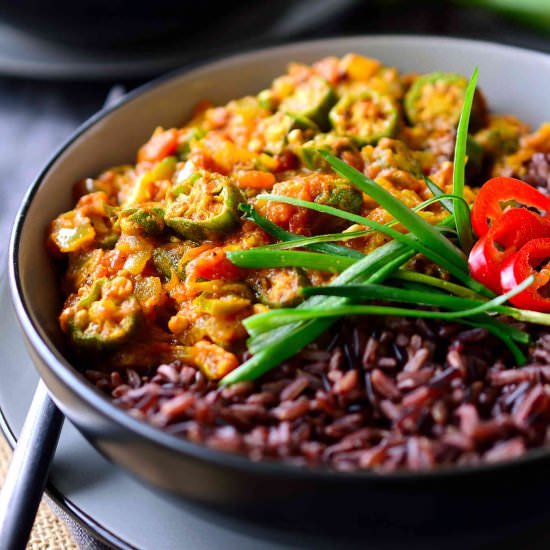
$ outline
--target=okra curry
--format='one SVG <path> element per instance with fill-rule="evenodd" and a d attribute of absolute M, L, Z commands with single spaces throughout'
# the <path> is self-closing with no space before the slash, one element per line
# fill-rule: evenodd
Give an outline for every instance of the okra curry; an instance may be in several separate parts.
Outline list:
<path fill-rule="evenodd" d="M 427 323 L 426 334 L 437 334 L 438 327 L 453 326 L 447 348 L 464 350 L 458 335 L 469 331 L 502 343 L 502 365 L 517 371 L 530 361 L 540 327 L 548 324 L 550 308 L 548 294 L 550 239 L 550 201 L 539 164 L 543 158 L 547 171 L 550 157 L 550 123 L 534 131 L 512 115 L 491 113 L 475 79 L 454 73 L 404 74 L 369 57 L 352 53 L 340 58 L 328 57 L 310 65 L 294 62 L 263 91 L 217 106 L 205 100 L 196 105 L 183 127 L 157 128 L 130 164 L 111 167 L 74 185 L 75 207 L 51 222 L 47 245 L 62 264 L 65 300 L 59 320 L 79 363 L 117 399 L 147 416 L 149 408 L 127 395 L 167 383 L 182 390 L 174 395 L 155 394 L 152 416 L 157 424 L 169 425 L 172 419 L 211 423 L 208 433 L 213 438 L 219 425 L 230 426 L 249 450 L 245 434 L 254 433 L 247 420 L 200 420 L 198 397 L 232 407 L 229 389 L 241 387 L 247 403 L 262 403 L 267 431 L 280 421 L 296 422 L 329 414 L 314 409 L 323 392 L 334 397 L 332 422 L 385 400 L 397 408 L 406 394 L 454 364 L 417 328 L 400 336 L 395 323 Z M 377 341 L 352 361 L 340 339 L 353 332 L 358 342 Z M 417 332 L 427 342 L 424 362 L 418 368 L 410 364 L 417 352 L 409 347 Z M 265 386 L 282 379 L 297 391 L 279 389 L 272 403 Z M 184 407 L 183 400 L 199 377 L 203 388 Z M 357 395 L 343 404 L 337 398 L 350 384 Z M 408 371 L 420 373 L 429 366 L 429 374 L 402 385 Z M 279 412 L 306 399 L 299 416 Z M 333 440 L 327 435 L 307 436 L 326 449 Z M 370 423 L 367 412 L 354 429 Z M 314 358 L 328 369 L 310 366 Z M 379 357 L 372 346 L 386 350 Z"/>

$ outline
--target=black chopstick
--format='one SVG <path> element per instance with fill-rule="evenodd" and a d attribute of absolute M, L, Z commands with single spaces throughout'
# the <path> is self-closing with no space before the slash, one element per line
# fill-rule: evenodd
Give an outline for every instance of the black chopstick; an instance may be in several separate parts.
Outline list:
<path fill-rule="evenodd" d="M 43 382 L 39 381 L 10 465 L 0 496 L 0 550 L 25 550 L 38 507 L 41 500 L 48 477 L 48 473 L 58 442 L 64 418 L 51 399 Z"/>

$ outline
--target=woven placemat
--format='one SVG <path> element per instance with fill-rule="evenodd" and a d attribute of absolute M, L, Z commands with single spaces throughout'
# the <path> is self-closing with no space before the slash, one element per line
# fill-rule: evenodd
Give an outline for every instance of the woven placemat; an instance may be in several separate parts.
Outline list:
<path fill-rule="evenodd" d="M 76 543 L 64 522 L 58 518 L 50 508 L 45 498 L 43 499 L 38 512 L 27 548 L 29 550 L 79 550 Z M 12 453 L 10 448 L 3 436 L 0 435 L 0 483 L 3 483 Z"/>

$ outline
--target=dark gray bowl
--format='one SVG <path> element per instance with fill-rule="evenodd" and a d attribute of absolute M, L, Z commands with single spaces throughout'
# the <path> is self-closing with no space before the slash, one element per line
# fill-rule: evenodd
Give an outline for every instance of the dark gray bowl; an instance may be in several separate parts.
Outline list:
<path fill-rule="evenodd" d="M 246 6 L 246 2 L 236 3 L 217 3 L 212 0 L 197 2 L 186 0 L 160 0 L 154 3 L 142 0 L 81 0 L 77 2 L 65 0 L 56 0 L 45 2 L 38 0 L 0 0 L 0 18 L 14 26 L 39 37 L 92 50 L 103 50 L 110 48 L 126 49 L 140 43 L 148 43 L 153 46 L 160 40 L 173 37 L 179 32 L 182 39 L 195 37 L 200 26 L 190 24 L 191 21 L 207 21 L 215 8 L 216 18 L 223 18 L 230 9 L 235 11 Z"/>
<path fill-rule="evenodd" d="M 44 246 L 45 229 L 52 217 L 71 207 L 71 185 L 77 180 L 112 165 L 132 161 L 136 151 L 157 125 L 169 126 L 183 123 L 195 102 L 205 97 L 220 102 L 262 89 L 292 60 L 309 61 L 328 55 L 341 55 L 352 50 L 411 71 L 449 70 L 470 74 L 475 64 L 480 67 L 480 83 L 495 110 L 515 114 L 533 124 L 550 119 L 550 103 L 546 97 L 550 84 L 550 56 L 486 43 L 439 38 L 386 36 L 382 37 L 357 37 L 300 43 L 243 54 L 158 81 L 135 92 L 115 108 L 100 113 L 84 124 L 50 161 L 27 194 L 15 224 L 10 246 L 10 287 L 17 314 L 37 368 L 59 408 L 101 453 L 168 497 L 188 499 L 249 520 L 275 522 L 293 528 L 361 537 L 374 529 L 397 526 L 432 531 L 506 527 L 510 522 L 537 518 L 546 513 L 545 503 L 550 485 L 550 452 L 537 449 L 521 459 L 492 466 L 446 468 L 428 472 L 381 475 L 372 472 L 346 473 L 293 467 L 277 463 L 254 463 L 242 457 L 210 450 L 176 437 L 137 420 L 117 408 L 79 374 L 78 369 L 65 358 L 57 319 L 60 303 L 57 274 Z"/>

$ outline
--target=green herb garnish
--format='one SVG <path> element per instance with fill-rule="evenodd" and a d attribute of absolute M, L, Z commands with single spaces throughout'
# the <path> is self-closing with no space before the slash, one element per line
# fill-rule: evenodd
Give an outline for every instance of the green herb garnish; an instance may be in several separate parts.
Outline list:
<path fill-rule="evenodd" d="M 467 146 L 469 121 L 478 77 L 478 69 L 476 66 L 466 89 L 463 106 L 458 125 L 455 147 L 453 170 L 453 194 L 463 197 L 464 193 L 465 179 L 466 151 Z M 456 226 L 460 244 L 464 252 L 468 254 L 472 247 L 474 240 L 470 216 L 470 208 L 461 203 L 457 203 L 454 211 Z"/>
<path fill-rule="evenodd" d="M 319 152 L 338 174 L 348 179 L 353 185 L 373 199 L 392 215 L 399 222 L 420 240 L 425 243 L 436 253 L 447 258 L 457 269 L 467 273 L 467 262 L 464 253 L 460 250 L 450 241 L 440 234 L 434 227 L 386 190 L 374 181 L 340 159 L 320 149 Z M 458 197 L 462 195 L 455 193 Z"/>
<path fill-rule="evenodd" d="M 242 381 L 255 379 L 293 355 L 318 337 L 336 321 L 336 318 L 314 319 L 305 323 L 293 323 L 265 333 L 256 338 L 249 340 L 248 348 L 254 355 L 222 379 L 220 384 L 231 384 Z M 408 247 L 396 241 L 392 241 L 381 246 L 354 264 L 334 279 L 333 284 L 340 284 L 370 282 L 382 282 L 382 276 L 390 276 L 390 271 L 381 271 L 393 262 L 395 270 L 413 255 Z M 347 303 L 347 298 L 314 296 L 304 301 L 297 309 L 315 306 L 330 308 Z"/>
<path fill-rule="evenodd" d="M 454 205 L 452 201 L 443 199 L 445 194 L 443 190 L 432 180 L 424 175 L 424 181 L 429 190 L 433 193 L 434 197 L 438 197 L 442 198 L 441 203 L 444 207 L 449 213 L 454 215 Z M 463 197 L 459 197 L 463 200 Z"/>
<path fill-rule="evenodd" d="M 226 254 L 233 264 L 239 267 L 258 268 L 295 267 L 299 267 L 307 269 L 314 269 L 334 273 L 340 273 L 357 261 L 356 259 L 341 255 L 325 254 L 317 252 L 312 252 L 288 250 L 271 250 L 259 247 L 248 250 L 240 250 L 228 252 Z"/>
<path fill-rule="evenodd" d="M 421 220 L 415 228 L 416 232 L 405 234 L 385 225 L 374 221 L 368 218 L 325 205 L 284 196 L 265 194 L 261 194 L 256 198 L 280 202 L 310 209 L 318 212 L 332 215 L 359 224 L 369 227 L 387 235 L 420 253 L 448 271 L 459 280 L 471 288 L 490 297 L 495 295 L 468 275 L 467 266 L 461 255 L 460 251 L 436 228 L 431 225 L 394 197 L 388 193 L 392 200 L 400 204 L 411 214 L 415 217 L 414 221 Z M 445 241 L 450 245 L 452 253 L 447 250 L 440 253 L 441 248 L 437 245 L 441 241 Z M 364 177 L 361 173 L 346 165 L 361 177 Z M 455 262 L 463 262 L 463 266 L 457 267 Z M 403 220 L 399 217 L 398 221 L 404 225 Z M 329 155 L 330 159 L 339 160 Z M 430 230 L 425 230 L 426 226 Z M 379 187 L 386 193 L 388 192 Z"/>
<path fill-rule="evenodd" d="M 265 231 L 280 241 L 285 242 L 290 242 L 296 240 L 302 239 L 303 237 L 284 230 L 277 225 L 258 213 L 252 205 L 244 203 L 239 205 L 239 210 L 244 213 L 244 217 L 254 222 Z M 338 244 L 321 242 L 308 245 L 304 245 L 304 247 L 320 252 L 332 254 L 338 254 L 359 259 L 365 255 L 360 252 Z"/>
<path fill-rule="evenodd" d="M 353 257 L 361 257 L 365 255 L 358 251 L 352 249 L 353 255 L 345 253 L 340 249 L 347 247 L 338 246 L 327 248 L 313 246 L 322 243 L 342 242 L 370 235 L 377 230 L 371 229 L 356 231 L 346 231 L 339 233 L 327 234 L 310 237 L 301 237 L 288 232 L 284 231 L 286 240 L 280 242 L 258 247 L 254 250 L 267 250 L 276 249 L 283 250 L 295 248 L 308 248 L 328 253 L 335 254 L 339 253 Z M 452 202 L 454 200 L 465 200 L 450 194 L 446 194 L 442 193 L 440 196 L 431 198 L 423 202 L 412 209 L 413 211 L 417 212 L 437 202 Z M 435 226 L 439 231 L 449 233 L 454 230 L 447 225 L 453 218 L 447 218 L 444 225 Z M 388 227 L 392 227 L 398 224 L 396 220 L 383 224 Z M 263 218 L 266 222 L 273 223 L 254 211 L 255 218 Z"/>
<path fill-rule="evenodd" d="M 347 298 L 392 301 L 444 307 L 455 311 L 431 311 L 374 305 L 347 305 L 339 306 L 327 311 L 321 308 L 301 309 L 279 309 L 252 316 L 245 320 L 243 324 L 251 335 L 269 330 L 289 323 L 323 317 L 372 314 L 381 315 L 394 315 L 413 316 L 417 312 L 419 317 L 452 320 L 473 316 L 488 312 L 499 312 L 499 306 L 515 295 L 524 290 L 534 282 L 534 277 L 530 276 L 514 289 L 489 301 L 483 302 L 439 294 L 417 291 L 412 291 L 379 285 L 371 285 L 318 287 L 309 287 L 302 290 L 306 295 L 317 294 L 342 296 Z M 465 309 L 456 309 L 458 306 Z"/>
<path fill-rule="evenodd" d="M 509 349 L 518 364 L 525 364 L 526 358 L 517 343 L 529 344 L 529 334 L 502 321 L 496 316 L 505 315 L 524 321 L 550 325 L 550 315 L 522 310 L 505 305 L 506 301 L 532 284 L 533 277 L 528 278 L 512 291 L 496 297 L 490 290 L 469 276 L 465 253 L 469 252 L 473 239 L 469 206 L 464 199 L 466 142 L 468 137 L 468 124 L 475 91 L 478 72 L 476 68 L 468 85 L 457 131 L 453 177 L 453 194 L 447 194 L 429 178 L 423 178 L 434 197 L 411 209 L 374 181 L 336 157 L 323 150 L 317 151 L 335 171 L 358 189 L 372 198 L 395 219 L 384 225 L 368 218 L 329 206 L 284 196 L 265 194 L 257 195 L 258 199 L 280 202 L 334 216 L 369 228 L 364 230 L 305 237 L 287 232 L 262 216 L 250 205 L 240 205 L 246 217 L 256 223 L 280 242 L 254 249 L 226 253 L 232 262 L 242 267 L 263 267 L 296 266 L 341 273 L 327 286 L 301 289 L 307 299 L 295 308 L 277 309 L 249 317 L 243 323 L 249 333 L 248 348 L 254 355 L 220 381 L 225 384 L 255 379 L 293 355 L 318 337 L 340 317 L 351 315 L 395 315 L 450 320 L 471 326 L 483 328 L 500 339 Z M 405 269 L 404 265 L 418 252 L 445 270 L 461 284 Z M 376 230 L 393 239 L 367 255 L 337 243 L 366 236 Z M 437 226 L 432 226 L 416 212 L 439 201 L 452 215 Z M 394 305 L 382 305 L 378 302 L 390 302 L 441 309 L 417 309 Z M 409 231 L 403 233 L 393 228 L 399 223 Z M 460 248 L 453 242 L 457 237 Z M 449 226 L 457 227 L 455 234 Z M 301 247 L 304 251 L 289 250 Z"/>

